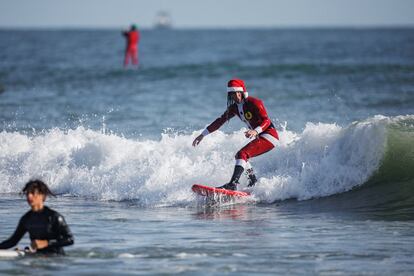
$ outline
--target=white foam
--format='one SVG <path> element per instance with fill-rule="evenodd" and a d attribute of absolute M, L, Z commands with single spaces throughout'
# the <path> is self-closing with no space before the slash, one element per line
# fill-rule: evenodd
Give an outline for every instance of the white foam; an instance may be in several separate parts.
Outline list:
<path fill-rule="evenodd" d="M 365 182 L 378 167 L 385 150 L 386 138 L 386 127 L 388 120 L 382 117 L 376 117 L 366 121 L 352 124 L 346 128 L 342 128 L 334 124 L 316 124 L 308 123 L 302 134 L 296 137 L 291 143 L 282 145 L 278 152 L 274 150 L 271 154 L 271 166 L 265 166 L 264 176 L 260 179 L 254 194 L 261 199 L 270 202 L 290 198 L 305 199 L 326 196 L 347 191 Z"/>
<path fill-rule="evenodd" d="M 204 253 L 191 253 L 181 252 L 175 255 L 178 259 L 182 259 L 197 258 L 205 257 L 208 255 Z"/>
<path fill-rule="evenodd" d="M 147 257 L 147 255 L 143 254 L 138 254 L 124 253 L 120 253 L 118 256 L 118 258 L 124 259 L 128 259 L 139 258 Z"/>
<path fill-rule="evenodd" d="M 185 205 L 194 203 L 195 197 L 190 191 L 191 185 L 195 183 L 218 185 L 226 182 L 230 178 L 234 164 L 234 155 L 248 140 L 244 138 L 243 130 L 228 134 L 218 131 L 206 137 L 198 147 L 192 147 L 192 141 L 201 131 L 197 131 L 189 135 L 162 135 L 161 141 L 131 139 L 78 127 L 77 129 L 65 131 L 58 129 L 53 129 L 31 137 L 20 133 L 0 132 L 0 192 L 11 193 L 19 192 L 28 179 L 39 177 L 47 182 L 55 192 L 103 200 L 137 200 L 145 206 L 174 205 Z M 386 139 L 386 117 L 375 117 L 368 120 L 342 128 L 334 124 L 316 124 L 308 123 L 301 134 L 280 130 L 280 146 L 268 153 L 253 159 L 252 163 L 260 180 L 254 191 L 256 200 L 269 202 L 290 198 L 305 199 L 329 195 L 346 191 L 364 183 L 377 168 L 382 156 Z"/>

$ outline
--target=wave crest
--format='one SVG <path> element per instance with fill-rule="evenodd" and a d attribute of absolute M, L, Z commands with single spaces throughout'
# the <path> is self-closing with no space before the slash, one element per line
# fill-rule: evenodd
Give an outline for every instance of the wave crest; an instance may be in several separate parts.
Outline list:
<path fill-rule="evenodd" d="M 163 135 L 160 141 L 128 139 L 114 134 L 105 134 L 92 130 L 79 127 L 72 130 L 51 129 L 36 135 L 30 136 L 15 132 L 0 132 L 0 190 L 6 193 L 17 193 L 28 179 L 39 177 L 49 183 L 52 189 L 58 193 L 104 200 L 135 200 L 145 206 L 189 204 L 195 200 L 189 189 L 193 183 L 204 183 L 208 185 L 218 185 L 224 183 L 229 179 L 234 163 L 234 155 L 247 141 L 242 134 L 243 130 L 228 134 L 219 131 L 210 135 L 195 149 L 190 145 L 199 131 L 187 135 Z M 252 163 L 259 178 L 258 183 L 254 190 L 255 199 L 259 201 L 270 202 L 292 198 L 303 200 L 331 195 L 351 190 L 375 178 L 377 182 L 393 181 L 395 174 L 384 173 L 391 168 L 393 152 L 398 151 L 408 152 L 407 158 L 400 164 L 408 174 L 408 178 L 413 178 L 412 171 L 406 166 L 412 166 L 413 161 L 412 142 L 414 116 L 394 117 L 375 116 L 366 120 L 354 123 L 344 128 L 334 124 L 308 123 L 302 133 L 294 133 L 285 129 L 280 131 L 280 145 L 270 152 L 253 159 Z M 245 185 L 247 181 L 243 178 L 241 186 Z"/>

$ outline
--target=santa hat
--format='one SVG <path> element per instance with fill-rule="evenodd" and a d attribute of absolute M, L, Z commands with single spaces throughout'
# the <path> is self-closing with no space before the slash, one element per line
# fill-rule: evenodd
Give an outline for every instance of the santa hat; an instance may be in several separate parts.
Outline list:
<path fill-rule="evenodd" d="M 227 91 L 228 93 L 235 92 L 243 92 L 244 98 L 246 98 L 248 97 L 248 93 L 245 86 L 244 81 L 239 79 L 233 79 L 229 81 L 227 85 Z"/>

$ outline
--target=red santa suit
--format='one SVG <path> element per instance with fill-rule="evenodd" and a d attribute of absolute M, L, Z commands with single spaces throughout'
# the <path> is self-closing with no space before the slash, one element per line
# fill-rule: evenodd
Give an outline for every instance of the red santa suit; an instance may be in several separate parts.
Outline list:
<path fill-rule="evenodd" d="M 257 131 L 258 136 L 239 151 L 237 153 L 235 157 L 236 159 L 236 165 L 242 166 L 244 169 L 248 169 L 251 165 L 247 162 L 251 158 L 262 154 L 269 151 L 275 147 L 278 142 L 278 134 L 274 126 L 269 118 L 266 110 L 261 100 L 253 97 L 248 97 L 248 94 L 244 86 L 232 86 L 228 87 L 228 92 L 236 92 L 238 91 L 243 92 L 244 96 L 243 102 L 239 104 L 235 103 L 229 106 L 227 110 L 204 130 L 202 134 L 205 136 L 220 128 L 225 122 L 235 116 L 237 116 L 246 124 L 248 128 Z"/>

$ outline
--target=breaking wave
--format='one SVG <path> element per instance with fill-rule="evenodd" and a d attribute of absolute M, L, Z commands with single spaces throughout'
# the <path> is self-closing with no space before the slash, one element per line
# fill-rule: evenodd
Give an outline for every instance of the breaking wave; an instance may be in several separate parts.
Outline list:
<path fill-rule="evenodd" d="M 243 130 L 228 134 L 218 131 L 210 135 L 195 149 L 191 144 L 199 130 L 189 135 L 175 134 L 163 134 L 160 140 L 128 139 L 118 135 L 78 127 L 70 130 L 52 129 L 33 135 L 4 131 L 0 132 L 0 192 L 5 193 L 18 193 L 26 181 L 33 178 L 40 178 L 47 182 L 56 193 L 100 200 L 133 200 L 144 206 L 191 205 L 196 199 L 189 189 L 193 183 L 204 183 L 208 185 L 218 185 L 226 182 L 230 178 L 234 164 L 234 155 L 247 141 L 242 134 Z M 270 152 L 253 159 L 252 163 L 259 179 L 253 193 L 255 201 L 270 203 L 287 199 L 307 200 L 313 198 L 320 198 L 366 187 L 387 185 L 397 192 L 401 187 L 395 183 L 412 183 L 414 178 L 414 115 L 393 117 L 377 116 L 342 127 L 335 124 L 307 123 L 302 133 L 295 133 L 286 129 L 279 129 L 280 145 Z M 406 189 L 397 194 L 414 198 L 412 189 L 407 192 L 407 185 Z M 247 184 L 244 178 L 241 183 L 242 188 Z"/>

